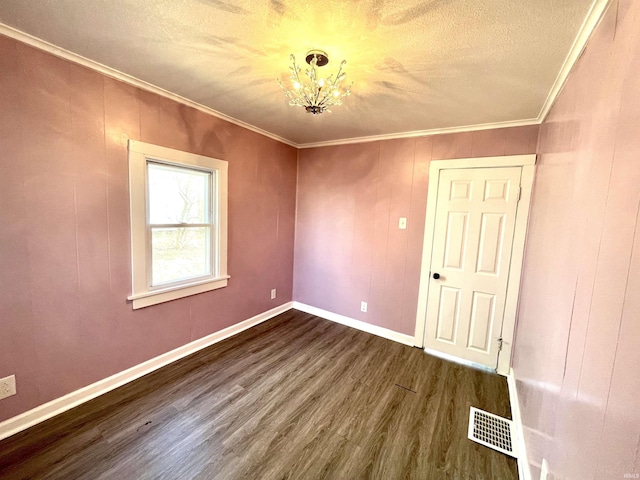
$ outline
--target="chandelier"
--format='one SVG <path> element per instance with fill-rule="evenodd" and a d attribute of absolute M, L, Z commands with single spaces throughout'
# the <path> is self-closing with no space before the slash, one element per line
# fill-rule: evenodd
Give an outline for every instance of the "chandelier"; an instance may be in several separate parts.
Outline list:
<path fill-rule="evenodd" d="M 289 105 L 304 107 L 306 111 L 314 115 L 319 115 L 325 111 L 330 112 L 329 107 L 342 104 L 342 98 L 351 94 L 351 84 L 344 90 L 340 89 L 340 85 L 346 77 L 346 73 L 342 71 L 346 61 L 342 61 L 334 79 L 333 73 L 326 78 L 318 77 L 318 68 L 323 67 L 329 63 L 328 55 L 320 50 L 312 50 L 307 53 L 305 60 L 311 67 L 305 70 L 305 82 L 301 77 L 301 67 L 297 65 L 293 53 L 290 57 L 292 64 L 289 68 L 292 89 L 285 88 L 280 80 L 277 81 L 289 100 Z"/>

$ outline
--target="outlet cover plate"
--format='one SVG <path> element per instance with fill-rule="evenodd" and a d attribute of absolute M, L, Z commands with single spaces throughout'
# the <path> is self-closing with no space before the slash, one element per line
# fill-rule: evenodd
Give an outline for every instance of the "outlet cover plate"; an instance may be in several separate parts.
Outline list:
<path fill-rule="evenodd" d="M 273 289 L 271 289 L 270 296 L 271 300 L 275 299 L 276 298 L 277 292 L 275 288 Z"/>
<path fill-rule="evenodd" d="M 16 385 L 15 374 L 7 377 L 0 379 L 0 399 L 3 399 L 12 396 L 16 394 Z"/>
<path fill-rule="evenodd" d="M 361 311 L 366 313 L 368 307 L 367 302 L 362 301 L 361 304 Z"/>

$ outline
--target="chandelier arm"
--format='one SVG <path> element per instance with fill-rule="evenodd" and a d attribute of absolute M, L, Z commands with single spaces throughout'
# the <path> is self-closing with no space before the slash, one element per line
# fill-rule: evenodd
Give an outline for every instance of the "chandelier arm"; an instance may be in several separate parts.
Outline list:
<path fill-rule="evenodd" d="M 325 96 L 319 104 L 318 106 L 325 107 L 329 107 L 333 105 L 333 102 L 331 98 L 327 96 Z"/>
<path fill-rule="evenodd" d="M 334 90 L 330 89 L 329 88 L 329 92 L 325 91 L 324 94 L 322 98 L 318 104 L 318 106 L 330 106 L 334 104 L 334 101 L 332 97 L 332 93 L 333 91 L 337 91 L 337 86 L 335 78 L 333 81 L 328 84 L 333 87 L 334 87 Z M 340 70 L 339 69 L 338 75 L 340 74 Z"/>
<path fill-rule="evenodd" d="M 339 84 L 342 80 L 340 77 L 342 73 L 342 70 L 344 63 L 343 61 L 340 65 L 339 69 L 333 82 L 333 85 L 337 88 Z"/>
<path fill-rule="evenodd" d="M 318 104 L 317 106 L 322 108 L 326 108 L 332 106 L 331 100 L 329 97 L 325 96 Z"/>
<path fill-rule="evenodd" d="M 320 95 L 321 91 L 321 87 L 319 87 L 316 85 L 314 85 L 315 92 L 314 105 L 317 105 Z"/>
<path fill-rule="evenodd" d="M 320 96 L 322 92 L 322 86 L 319 86 L 317 82 L 318 82 L 317 77 L 317 69 L 316 65 L 312 65 L 312 67 L 314 71 L 314 86 L 316 90 L 315 95 L 314 103 L 313 104 L 317 106 L 320 105 L 319 100 L 320 100 Z"/>
<path fill-rule="evenodd" d="M 295 60 L 293 61 L 295 74 L 297 82 L 301 85 L 299 92 L 299 96 L 303 97 L 307 103 L 311 104 L 311 100 L 308 96 L 304 89 L 304 86 L 299 76 L 299 71 L 296 65 Z"/>
<path fill-rule="evenodd" d="M 322 87 L 318 87 L 316 93 L 315 100 L 315 104 L 317 105 L 320 103 L 318 103 L 320 99 L 320 95 L 321 93 Z"/>

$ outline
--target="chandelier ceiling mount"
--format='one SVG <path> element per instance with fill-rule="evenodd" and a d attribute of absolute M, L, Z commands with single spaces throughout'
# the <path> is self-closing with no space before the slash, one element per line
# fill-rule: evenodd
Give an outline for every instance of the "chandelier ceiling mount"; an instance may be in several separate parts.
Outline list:
<path fill-rule="evenodd" d="M 328 56 L 325 51 L 319 50 L 310 50 L 307 54 L 305 58 L 306 63 L 310 65 L 315 57 L 317 67 L 322 67 L 328 64 L 329 60 Z"/>

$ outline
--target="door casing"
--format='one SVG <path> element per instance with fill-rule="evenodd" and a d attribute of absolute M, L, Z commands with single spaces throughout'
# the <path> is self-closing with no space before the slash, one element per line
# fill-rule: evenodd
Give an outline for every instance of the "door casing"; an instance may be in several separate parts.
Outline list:
<path fill-rule="evenodd" d="M 435 223 L 439 180 L 441 171 L 448 169 L 506 167 L 522 167 L 521 193 L 517 211 L 508 282 L 502 331 L 503 345 L 498 357 L 497 372 L 503 375 L 509 374 L 514 336 L 525 243 L 535 168 L 536 154 L 459 159 L 451 160 L 435 160 L 430 163 L 428 192 L 423 250 L 415 334 L 415 345 L 423 349 L 425 331 L 428 293 L 430 284 L 431 263 L 433 244 L 433 233 Z"/>

